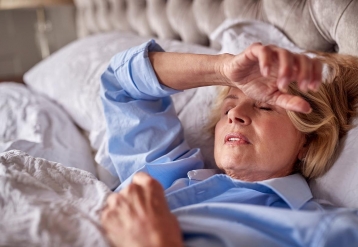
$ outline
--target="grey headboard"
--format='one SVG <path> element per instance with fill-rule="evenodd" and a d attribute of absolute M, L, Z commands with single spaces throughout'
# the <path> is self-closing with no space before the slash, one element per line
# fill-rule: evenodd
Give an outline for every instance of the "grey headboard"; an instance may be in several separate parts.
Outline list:
<path fill-rule="evenodd" d="M 153 36 L 166 39 L 179 39 L 186 42 L 209 45 L 208 35 L 223 21 L 227 18 L 239 18 L 251 20 L 259 20 L 273 24 L 287 35 L 289 39 L 302 48 L 308 50 L 334 51 L 358 56 L 358 0 L 75 0 L 77 11 L 77 22 L 78 32 L 80 37 L 95 33 L 116 30 L 132 30 L 143 36 Z"/>

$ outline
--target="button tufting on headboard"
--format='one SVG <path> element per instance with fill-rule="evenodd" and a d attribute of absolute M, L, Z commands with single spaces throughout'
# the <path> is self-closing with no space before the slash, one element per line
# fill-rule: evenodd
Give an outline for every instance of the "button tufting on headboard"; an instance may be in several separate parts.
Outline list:
<path fill-rule="evenodd" d="M 167 12 L 167 0 L 148 0 L 147 2 L 148 6 L 147 10 L 147 14 L 148 19 L 150 26 L 155 33 L 157 37 L 159 37 L 163 39 L 180 39 L 180 38 L 179 34 L 175 31 L 174 30 L 172 26 L 170 25 Z"/>
<path fill-rule="evenodd" d="M 286 34 L 288 38 L 300 47 L 307 50 L 337 51 L 358 56 L 358 30 L 356 26 L 358 22 L 358 0 L 334 0 L 330 1 L 324 0 L 75 0 L 77 11 L 77 24 L 79 37 L 95 33 L 113 30 L 132 30 L 143 36 L 152 36 L 164 39 L 179 39 L 186 42 L 209 45 L 208 35 L 223 21 L 227 18 L 237 18 L 263 21 L 273 24 Z"/>

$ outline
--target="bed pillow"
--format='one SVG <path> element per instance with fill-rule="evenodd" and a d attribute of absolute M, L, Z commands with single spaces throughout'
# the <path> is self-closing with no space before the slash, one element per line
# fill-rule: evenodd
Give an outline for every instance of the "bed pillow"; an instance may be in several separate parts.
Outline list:
<path fill-rule="evenodd" d="M 112 56 L 121 51 L 145 42 L 151 38 L 140 37 L 130 32 L 112 32 L 87 37 L 73 42 L 39 63 L 25 74 L 24 81 L 31 89 L 45 95 L 63 107 L 80 128 L 87 132 L 92 148 L 96 153 L 95 159 L 97 163 L 107 166 L 111 161 L 108 155 L 105 134 L 105 125 L 101 101 L 99 95 L 100 77 L 107 67 Z M 202 140 L 200 133 L 204 122 L 207 118 L 207 108 L 211 103 L 212 99 L 204 96 L 214 91 L 209 88 L 201 88 L 183 92 L 174 96 L 174 104 L 179 116 L 182 121 L 188 143 L 192 147 L 201 147 L 208 168 L 215 166 L 212 149 L 214 143 Z M 156 40 L 166 51 L 216 54 L 217 50 L 193 44 L 184 43 L 179 41 L 163 40 Z M 117 180 L 98 165 L 98 178 L 107 184 L 115 185 Z M 204 110 L 195 110 L 197 105 L 202 105 Z"/>
<path fill-rule="evenodd" d="M 43 96 L 30 91 L 25 85 L 17 83 L 0 83 L 0 152 L 3 152 L 14 149 L 23 151 L 35 157 L 38 157 L 57 162 L 69 167 L 76 167 L 96 175 L 95 163 L 92 154 L 88 140 L 81 133 L 66 113 L 58 106 Z"/>
<path fill-rule="evenodd" d="M 345 207 L 358 208 L 358 131 L 358 126 L 349 131 L 347 135 L 340 141 L 339 148 L 337 154 L 337 158 L 332 167 L 324 176 L 310 181 L 310 187 L 315 198 L 324 200 L 330 202 L 335 205 Z M 353 123 L 356 127 L 358 124 L 358 118 Z"/>

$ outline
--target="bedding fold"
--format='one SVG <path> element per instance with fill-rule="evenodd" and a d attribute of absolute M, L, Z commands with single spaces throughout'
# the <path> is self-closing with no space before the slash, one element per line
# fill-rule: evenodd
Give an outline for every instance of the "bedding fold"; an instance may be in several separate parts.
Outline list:
<path fill-rule="evenodd" d="M 34 158 L 21 151 L 11 150 L 0 154 L 0 246 L 108 246 L 99 226 L 99 212 L 106 197 L 110 192 L 106 185 L 96 179 L 91 173 L 75 168 L 66 167 L 58 163 L 52 162 L 39 158 Z"/>

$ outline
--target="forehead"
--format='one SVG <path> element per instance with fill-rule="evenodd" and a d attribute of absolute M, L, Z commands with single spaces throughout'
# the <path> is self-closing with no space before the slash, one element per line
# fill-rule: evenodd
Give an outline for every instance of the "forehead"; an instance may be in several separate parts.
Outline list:
<path fill-rule="evenodd" d="M 228 91 L 228 94 L 243 94 L 243 93 L 239 88 L 235 87 L 230 87 Z"/>
<path fill-rule="evenodd" d="M 239 89 L 235 87 L 230 87 L 228 91 L 227 89 L 227 92 L 224 97 L 224 101 L 230 99 L 245 99 L 243 98 L 248 99 L 253 99 L 247 96 Z"/>

